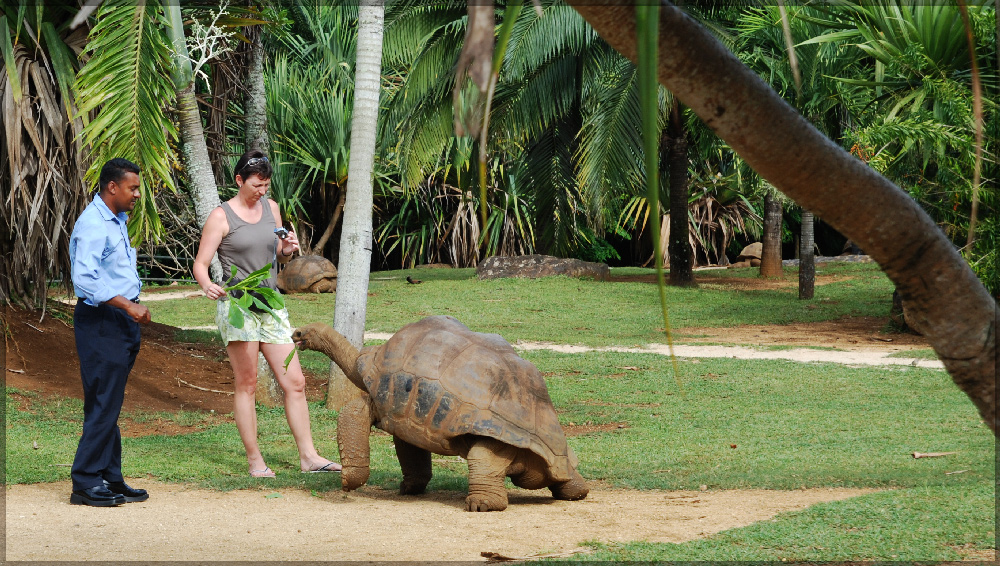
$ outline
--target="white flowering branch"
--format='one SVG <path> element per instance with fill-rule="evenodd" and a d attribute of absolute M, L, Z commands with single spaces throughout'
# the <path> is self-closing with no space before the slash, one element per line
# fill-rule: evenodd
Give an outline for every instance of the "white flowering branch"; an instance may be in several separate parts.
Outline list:
<path fill-rule="evenodd" d="M 223 2 L 217 12 L 210 12 L 212 19 L 208 27 L 196 20 L 191 26 L 191 35 L 186 38 L 187 54 L 182 54 L 178 57 L 188 60 L 191 64 L 195 81 L 199 77 L 207 83 L 209 78 L 202 69 L 208 62 L 232 50 L 229 40 L 235 32 L 228 31 L 217 25 L 220 18 L 227 14 L 228 2 Z"/>

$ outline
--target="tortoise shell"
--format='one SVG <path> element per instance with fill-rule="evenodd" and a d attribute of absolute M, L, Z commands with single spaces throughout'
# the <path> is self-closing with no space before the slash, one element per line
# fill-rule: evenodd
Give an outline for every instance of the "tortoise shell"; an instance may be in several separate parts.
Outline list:
<path fill-rule="evenodd" d="M 338 274 L 336 266 L 329 260 L 319 255 L 308 255 L 298 257 L 289 261 L 279 273 L 277 279 L 278 287 L 285 293 L 307 292 L 335 292 Z"/>
<path fill-rule="evenodd" d="M 517 355 L 511 345 L 498 335 L 473 332 L 455 318 L 448 316 L 433 316 L 403 327 L 382 346 L 362 351 L 357 363 L 359 373 L 366 385 L 379 417 L 376 426 L 414 445 L 436 453 L 448 455 L 460 454 L 464 434 L 490 437 L 537 454 L 548 464 L 550 475 L 557 481 L 569 481 L 577 464 L 577 459 L 569 447 L 548 393 L 544 379 L 536 367 Z"/>

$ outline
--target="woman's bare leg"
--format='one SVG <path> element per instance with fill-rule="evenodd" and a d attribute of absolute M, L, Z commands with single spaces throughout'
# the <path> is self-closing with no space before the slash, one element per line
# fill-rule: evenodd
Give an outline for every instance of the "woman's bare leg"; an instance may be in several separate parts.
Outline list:
<path fill-rule="evenodd" d="M 237 428 L 245 448 L 250 471 L 266 470 L 267 466 L 262 456 L 257 439 L 257 419 L 255 397 L 255 390 L 257 382 L 257 364 L 258 342 L 233 341 L 226 346 L 235 379 L 234 390 L 234 416 Z"/>
<path fill-rule="evenodd" d="M 331 463 L 331 461 L 319 455 L 313 443 L 307 402 L 304 390 L 305 386 L 305 379 L 296 353 L 285 371 L 284 361 L 293 348 L 294 344 L 276 344 L 260 343 L 260 349 L 271 368 L 284 393 L 286 417 L 299 452 L 301 469 L 304 471 L 315 470 Z M 330 468 L 340 470 L 339 463 Z"/>

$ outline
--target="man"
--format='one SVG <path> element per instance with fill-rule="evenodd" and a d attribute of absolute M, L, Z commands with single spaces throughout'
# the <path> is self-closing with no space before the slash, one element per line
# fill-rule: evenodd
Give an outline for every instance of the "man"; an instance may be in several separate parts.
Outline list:
<path fill-rule="evenodd" d="M 71 472 L 73 487 L 70 503 L 104 507 L 148 499 L 147 491 L 132 488 L 125 483 L 121 471 L 121 434 L 117 423 L 123 402 L 126 382 L 140 348 L 141 333 L 139 325 L 150 322 L 150 312 L 137 301 L 141 285 L 136 268 L 136 250 L 131 245 L 126 225 L 128 216 L 140 196 L 139 167 L 125 159 L 115 158 L 102 167 L 99 183 L 100 191 L 77 220 L 69 243 L 73 285 L 78 298 L 74 314 L 74 330 L 84 392 L 84 420 L 82 433 Z"/>

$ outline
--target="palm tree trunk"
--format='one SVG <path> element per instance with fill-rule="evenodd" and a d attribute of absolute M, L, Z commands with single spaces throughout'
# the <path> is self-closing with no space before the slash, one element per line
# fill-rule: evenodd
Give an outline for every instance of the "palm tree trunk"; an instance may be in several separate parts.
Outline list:
<path fill-rule="evenodd" d="M 245 101 L 244 114 L 246 129 L 246 146 L 248 150 L 256 148 L 267 154 L 269 150 L 269 138 L 267 130 L 266 95 L 263 68 L 264 56 L 265 56 L 261 38 L 262 33 L 258 25 L 248 28 L 248 34 L 252 34 L 252 47 L 247 79 L 249 86 Z"/>
<path fill-rule="evenodd" d="M 689 190 L 687 174 L 688 168 L 688 145 L 685 127 L 682 120 L 680 102 L 674 97 L 667 129 L 668 133 L 670 224 L 668 247 L 669 265 L 669 284 L 673 286 L 694 286 L 692 249 L 689 241 L 689 217 L 688 210 Z"/>
<path fill-rule="evenodd" d="M 169 32 L 175 51 L 173 76 L 176 93 L 182 154 L 190 193 L 194 202 L 197 222 L 204 227 L 210 212 L 220 205 L 216 182 L 208 152 L 203 126 L 194 91 L 193 73 L 187 52 L 179 3 L 166 3 L 165 8 L 170 26 Z M 283 393 L 263 355 L 259 353 L 257 366 L 259 386 L 255 393 L 255 400 L 266 406 L 273 407 L 283 404 Z M 221 266 L 216 256 L 210 266 L 210 274 L 215 282 L 222 282 L 224 278 Z"/>
<path fill-rule="evenodd" d="M 814 215 L 810 212 L 803 209 L 801 219 L 799 261 L 799 299 L 812 299 L 814 295 L 815 276 L 814 231 Z"/>
<path fill-rule="evenodd" d="M 783 209 L 781 201 L 770 190 L 765 194 L 764 205 L 765 210 L 760 271 L 760 277 L 781 277 L 783 273 L 781 246 L 781 232 Z"/>
<path fill-rule="evenodd" d="M 381 80 L 381 68 L 384 7 L 382 0 L 361 0 L 359 7 L 357 58 L 346 197 L 338 270 L 338 284 L 333 327 L 358 349 L 362 347 L 366 313 L 372 242 L 373 170 Z M 346 377 L 337 365 L 331 362 L 331 374 L 328 386 L 327 408 L 339 409 L 360 391 Z"/>
<path fill-rule="evenodd" d="M 996 340 L 1000 314 L 997 304 L 943 232 L 909 195 L 820 133 L 717 40 L 677 8 L 662 0 L 660 13 L 659 80 L 697 114 L 757 172 L 785 194 L 861 245 L 895 284 L 924 327 L 928 339 L 958 387 L 968 395 L 995 435 L 1000 425 L 996 392 L 997 351 Z M 569 0 L 605 41 L 634 62 L 637 58 L 635 13 L 631 1 L 611 6 L 586 0 Z"/>
<path fill-rule="evenodd" d="M 205 139 L 204 131 L 194 92 L 193 70 L 187 56 L 182 17 L 179 3 L 167 3 L 164 8 L 167 12 L 169 27 L 168 31 L 175 51 L 173 75 L 176 96 L 182 155 L 190 193 L 194 202 L 196 218 L 199 224 L 203 226 L 212 210 L 221 205 Z M 213 280 L 222 281 L 222 270 L 217 258 L 213 258 L 210 270 Z"/>

